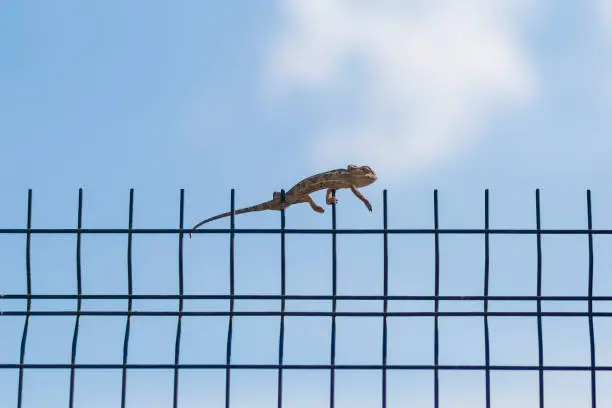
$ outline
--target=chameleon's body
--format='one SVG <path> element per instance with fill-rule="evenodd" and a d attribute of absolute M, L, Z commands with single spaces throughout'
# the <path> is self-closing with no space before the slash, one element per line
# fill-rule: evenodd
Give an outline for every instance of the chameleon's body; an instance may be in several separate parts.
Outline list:
<path fill-rule="evenodd" d="M 377 177 L 373 170 L 367 166 L 360 166 L 350 165 L 345 169 L 337 169 L 313 175 L 299 182 L 290 189 L 285 195 L 285 201 L 281 200 L 281 192 L 274 192 L 272 200 L 257 205 L 233 211 L 236 215 L 250 212 L 266 210 L 281 210 L 291 205 L 305 202 L 309 203 L 313 210 L 323 214 L 325 210 L 314 202 L 310 194 L 317 191 L 327 189 L 326 202 L 329 205 L 337 203 L 337 200 L 332 194 L 334 190 L 345 188 L 351 189 L 356 196 L 365 204 L 369 211 L 373 211 L 371 205 L 358 189 L 360 187 L 366 186 L 376 181 Z M 192 230 L 194 230 L 203 224 L 221 218 L 230 216 L 232 212 L 226 212 L 207 219 L 195 225 Z"/>

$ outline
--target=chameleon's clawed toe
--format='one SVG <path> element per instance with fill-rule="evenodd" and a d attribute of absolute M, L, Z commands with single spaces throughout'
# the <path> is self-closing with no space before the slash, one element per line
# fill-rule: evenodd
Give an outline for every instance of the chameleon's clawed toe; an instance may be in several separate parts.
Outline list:
<path fill-rule="evenodd" d="M 316 212 L 320 213 L 324 213 L 325 211 L 325 209 L 319 206 L 313 208 Z"/>
<path fill-rule="evenodd" d="M 331 205 L 336 204 L 338 203 L 338 199 L 336 198 L 329 198 L 326 200 L 326 204 Z"/>

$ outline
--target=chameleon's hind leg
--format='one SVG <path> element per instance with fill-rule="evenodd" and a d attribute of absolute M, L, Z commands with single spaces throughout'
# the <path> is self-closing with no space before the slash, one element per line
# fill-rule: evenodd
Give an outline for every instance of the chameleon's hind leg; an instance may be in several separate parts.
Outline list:
<path fill-rule="evenodd" d="M 320 213 L 324 213 L 325 212 L 324 208 L 323 208 L 316 204 L 316 203 L 312 198 L 310 195 L 305 195 L 303 202 L 308 202 L 313 210 Z"/>
<path fill-rule="evenodd" d="M 334 189 L 331 189 L 331 188 L 327 190 L 326 197 L 326 204 L 330 205 L 339 203 L 338 202 L 338 199 L 333 196 Z"/>

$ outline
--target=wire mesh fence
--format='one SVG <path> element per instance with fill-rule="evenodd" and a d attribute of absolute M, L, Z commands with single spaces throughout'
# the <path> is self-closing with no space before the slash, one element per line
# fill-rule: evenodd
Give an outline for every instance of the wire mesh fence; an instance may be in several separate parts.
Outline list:
<path fill-rule="evenodd" d="M 199 406 L 182 403 L 180 398 L 181 376 L 188 371 L 224 372 L 223 406 L 232 407 L 236 394 L 232 387 L 235 373 L 242 371 L 275 373 L 275 406 L 295 406 L 286 391 L 285 379 L 288 372 L 297 371 L 325 372 L 328 376 L 325 407 L 345 406 L 336 392 L 338 372 L 363 371 L 377 373 L 379 390 L 376 406 L 394 406 L 389 396 L 390 372 L 431 373 L 431 398 L 429 406 L 438 407 L 449 406 L 441 396 L 445 392 L 440 380 L 443 372 L 476 372 L 483 375 L 482 404 L 488 408 L 496 406 L 491 377 L 494 372 L 531 372 L 537 374 L 537 397 L 534 406 L 549 406 L 545 372 L 574 372 L 588 374 L 589 398 L 579 406 L 610 406 L 602 396 L 602 386 L 597 380 L 601 372 L 612 371 L 612 365 L 597 364 L 596 355 L 608 346 L 605 342 L 596 342 L 596 319 L 612 317 L 612 312 L 595 310 L 594 304 L 612 301 L 612 294 L 605 296 L 594 295 L 594 236 L 612 234 L 612 230 L 593 229 L 590 190 L 586 196 L 586 229 L 543 229 L 541 223 L 540 192 L 536 189 L 534 210 L 537 225 L 530 229 L 490 228 L 489 191 L 485 190 L 483 224 L 477 229 L 446 229 L 440 227 L 438 212 L 438 192 L 434 190 L 432 210 L 434 222 L 432 228 L 412 229 L 393 229 L 388 226 L 387 191 L 383 191 L 382 226 L 377 229 L 343 229 L 337 227 L 336 206 L 332 204 L 331 229 L 286 229 L 285 211 L 280 211 L 280 228 L 260 229 L 242 229 L 234 227 L 234 193 L 232 189 L 230 227 L 190 230 L 184 226 L 184 190 L 180 192 L 178 228 L 156 229 L 134 229 L 134 190 L 130 191 L 127 228 L 97 229 L 83 227 L 83 191 L 79 190 L 76 228 L 34 228 L 32 224 L 32 190 L 28 194 L 26 228 L 0 228 L 0 235 L 17 235 L 25 239 L 25 272 L 3 269 L 2 274 L 23 274 L 26 284 L 26 293 L 5 293 L 0 287 L 0 300 L 24 301 L 24 308 L 0 307 L 0 318 L 22 317 L 18 358 L 13 362 L 0 361 L 0 371 L 16 375 L 15 400 L 17 407 L 28 406 L 27 371 L 51 370 L 69 372 L 66 385 L 67 405 L 74 408 L 79 386 L 77 372 L 87 370 L 112 370 L 121 373 L 119 406 L 143 406 L 129 404 L 129 373 L 139 370 L 172 372 L 172 406 Z M 536 285 L 534 295 L 490 295 L 490 244 L 491 236 L 520 235 L 535 237 L 536 247 Z M 587 294 L 570 296 L 542 295 L 542 239 L 547 235 L 582 236 L 588 240 Z M 288 259 L 285 239 L 290 235 L 300 236 L 310 234 L 331 236 L 331 293 L 324 295 L 297 295 L 288 293 L 286 281 Z M 266 234 L 280 237 L 280 291 L 275 294 L 243 294 L 236 291 L 235 238 L 242 234 Z M 188 233 L 226 235 L 229 242 L 229 258 L 227 262 L 228 292 L 212 294 L 185 294 L 183 241 Z M 338 294 L 338 238 L 344 235 L 362 236 L 373 235 L 382 237 L 382 293 L 374 295 L 354 295 Z M 136 294 L 133 283 L 133 236 L 146 234 L 175 236 L 178 241 L 176 272 L 178 291 L 174 294 Z M 433 237 L 433 287 L 430 295 L 390 294 L 389 236 L 417 235 Z M 83 291 L 82 236 L 97 234 L 126 237 L 125 262 L 127 293 L 94 294 Z M 76 293 L 62 294 L 36 293 L 33 289 L 32 264 L 32 236 L 75 236 Z M 446 235 L 483 237 L 482 264 L 482 295 L 441 295 L 440 237 Z M 535 318 L 537 329 L 537 360 L 535 364 L 498 364 L 492 361 L 491 318 Z M 588 320 L 587 364 L 546 364 L 543 323 L 550 318 L 574 319 L 581 318 Z M 286 319 L 292 317 L 317 317 L 329 320 L 328 359 L 325 363 L 292 363 L 286 361 Z M 124 318 L 121 362 L 79 362 L 79 350 L 82 318 L 112 316 Z M 410 319 L 425 318 L 432 320 L 431 364 L 399 364 L 389 361 L 389 322 L 393 319 Z M 479 364 L 447 364 L 440 360 L 440 319 L 481 318 L 483 363 Z M 174 318 L 173 361 L 166 363 L 130 362 L 133 317 Z M 379 362 L 370 364 L 338 363 L 338 319 L 347 318 L 376 319 L 381 328 Z M 215 317 L 225 319 L 225 347 L 221 363 L 196 363 L 186 361 L 182 354 L 184 317 Z M 32 317 L 48 318 L 67 317 L 73 319 L 69 361 L 58 363 L 40 362 L 28 360 L 28 345 L 31 340 L 30 323 Z M 275 361 L 271 363 L 242 363 L 234 361 L 233 354 L 236 337 L 235 319 L 267 317 L 276 319 Z M 126 310 L 88 310 L 82 305 L 88 300 L 127 301 Z M 177 310 L 145 310 L 135 307 L 135 302 L 144 300 L 168 300 L 178 302 Z M 279 301 L 279 310 L 237 310 L 236 301 Z M 377 302 L 383 305 L 380 311 L 339 310 L 338 303 L 343 301 Z M 330 310 L 288 310 L 288 301 L 329 301 Z M 433 310 L 421 311 L 391 310 L 390 302 L 432 302 Z M 491 310 L 491 302 L 535 303 L 535 311 Z M 185 302 L 192 300 L 227 301 L 227 310 L 200 308 L 186 310 Z M 477 311 L 441 311 L 441 302 L 477 302 L 482 308 Z M 33 301 L 75 301 L 76 307 L 39 310 L 33 307 Z M 564 303 L 570 310 L 549 311 L 542 306 L 547 302 Z M 581 310 L 578 304 L 586 304 L 586 310 Z M 99 342 L 106 341 L 102 332 Z M 406 338 L 405 347 L 412 347 Z M 215 406 L 199 401 L 203 406 Z"/>

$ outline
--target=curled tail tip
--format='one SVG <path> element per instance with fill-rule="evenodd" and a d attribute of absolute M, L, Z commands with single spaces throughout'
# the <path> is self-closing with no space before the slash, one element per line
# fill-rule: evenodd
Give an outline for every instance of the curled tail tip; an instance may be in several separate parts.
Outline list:
<path fill-rule="evenodd" d="M 191 239 L 193 234 L 197 228 L 198 228 L 205 222 L 201 222 L 197 224 L 193 227 L 192 228 L 190 232 L 189 233 L 189 238 Z"/>

